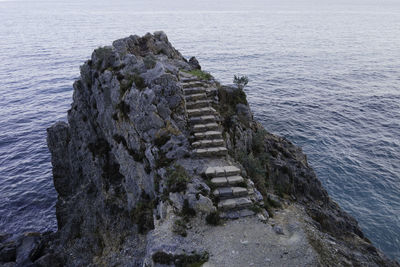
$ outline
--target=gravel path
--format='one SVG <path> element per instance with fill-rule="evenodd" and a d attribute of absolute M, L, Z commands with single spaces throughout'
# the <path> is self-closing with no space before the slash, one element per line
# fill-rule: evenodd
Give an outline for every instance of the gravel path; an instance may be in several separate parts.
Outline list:
<path fill-rule="evenodd" d="M 296 206 L 291 206 L 277 214 L 267 224 L 263 223 L 255 216 L 232 221 L 228 221 L 222 226 L 216 226 L 199 225 L 195 227 L 199 230 L 187 237 L 195 242 L 199 242 L 210 254 L 209 262 L 202 266 L 219 266 L 318 266 L 317 254 L 310 245 L 302 228 L 301 217 L 302 212 Z"/>

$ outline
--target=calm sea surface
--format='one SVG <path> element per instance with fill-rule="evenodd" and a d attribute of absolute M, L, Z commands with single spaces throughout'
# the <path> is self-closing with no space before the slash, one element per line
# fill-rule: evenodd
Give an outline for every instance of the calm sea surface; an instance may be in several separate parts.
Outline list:
<path fill-rule="evenodd" d="M 286 137 L 303 148 L 316 172 L 334 200 L 357 219 L 368 237 L 380 248 L 393 258 L 400 260 L 400 2 L 387 0 L 345 1 L 334 0 L 274 1 L 209 1 L 133 1 L 123 1 L 0 1 L 0 222 L 0 232 L 46 231 L 56 229 L 55 207 L 56 195 L 52 182 L 50 156 L 46 144 L 46 128 L 58 120 L 66 120 L 66 112 L 72 100 L 72 84 L 79 74 L 79 66 L 90 57 L 92 50 L 101 45 L 109 45 L 113 40 L 135 34 L 164 30 L 175 47 L 188 57 L 196 55 L 203 67 L 225 83 L 232 83 L 233 74 L 246 74 L 251 80 L 246 90 L 254 114 L 269 131 Z"/>

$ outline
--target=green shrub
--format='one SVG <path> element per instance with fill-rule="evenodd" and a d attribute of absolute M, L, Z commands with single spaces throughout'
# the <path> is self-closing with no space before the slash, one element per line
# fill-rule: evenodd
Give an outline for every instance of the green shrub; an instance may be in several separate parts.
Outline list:
<path fill-rule="evenodd" d="M 182 235 L 180 236 L 186 237 L 187 235 L 187 226 L 184 220 L 180 219 L 178 219 L 174 221 L 173 227 L 172 231 L 177 234 Z"/>
<path fill-rule="evenodd" d="M 125 92 L 129 90 L 132 86 L 133 82 L 133 79 L 131 79 L 125 80 L 127 79 L 122 79 L 120 82 L 120 92 L 121 98 L 125 93 Z"/>
<path fill-rule="evenodd" d="M 190 178 L 187 173 L 184 167 L 180 166 L 182 165 L 175 164 L 173 168 L 169 168 L 167 171 L 167 178 L 166 183 L 168 192 L 182 192 L 186 190 L 187 184 L 190 180 Z"/>
<path fill-rule="evenodd" d="M 212 183 L 210 179 L 206 178 L 205 182 L 208 187 L 209 187 L 211 192 L 215 190 L 217 187 L 214 183 Z"/>
<path fill-rule="evenodd" d="M 247 76 L 241 76 L 237 75 L 239 76 L 234 75 L 233 83 L 237 85 L 237 86 L 240 90 L 244 90 L 242 89 L 247 85 L 249 81 Z"/>
<path fill-rule="evenodd" d="M 181 215 L 187 218 L 192 217 L 194 217 L 196 215 L 196 211 L 192 208 L 189 206 L 189 202 L 188 199 L 185 199 L 183 203 L 182 212 L 181 210 Z"/>
<path fill-rule="evenodd" d="M 125 78 L 122 74 L 120 78 L 119 76 L 120 84 L 120 90 L 121 98 L 125 93 L 125 92 L 129 90 L 132 86 L 134 82 L 135 86 L 138 90 L 142 90 L 146 88 L 146 84 L 144 80 L 139 74 L 135 73 L 135 74 L 126 75 Z"/>
<path fill-rule="evenodd" d="M 253 206 L 249 207 L 249 209 L 256 213 L 259 213 L 263 211 L 263 210 L 260 206 L 256 205 L 251 205 Z"/>
<path fill-rule="evenodd" d="M 265 130 L 259 128 L 257 132 L 253 134 L 252 143 L 252 149 L 255 154 L 258 154 L 266 152 L 265 151 L 264 145 L 265 147 Z"/>
<path fill-rule="evenodd" d="M 119 104 L 118 102 L 116 109 L 118 109 L 122 115 L 123 118 L 128 119 L 130 110 L 130 108 L 129 104 L 128 104 L 123 101 L 122 100 Z"/>
<path fill-rule="evenodd" d="M 155 205 L 154 201 L 150 199 L 148 195 L 143 192 L 141 195 L 140 201 L 137 203 L 135 208 L 132 213 L 132 216 L 133 222 L 137 224 L 139 233 L 143 234 L 148 232 L 150 230 L 154 229 L 153 213 L 153 209 Z"/>
<path fill-rule="evenodd" d="M 212 212 L 206 216 L 206 220 L 207 224 L 216 226 L 221 224 L 222 220 L 221 221 L 220 215 L 218 211 L 214 212 Z"/>
<path fill-rule="evenodd" d="M 247 155 L 244 151 L 237 156 L 238 160 L 243 166 L 246 170 L 250 178 L 255 184 L 257 188 L 262 194 L 266 193 L 266 185 L 265 187 L 266 179 L 266 172 L 264 163 L 261 157 L 255 157 L 252 153 L 248 154 Z"/>
<path fill-rule="evenodd" d="M 272 199 L 268 196 L 267 199 L 267 203 L 268 201 L 269 205 L 275 208 L 281 208 L 281 204 L 278 202 Z"/>
<path fill-rule="evenodd" d="M 267 199 L 264 199 L 264 207 L 268 213 L 271 218 L 275 217 L 274 216 L 273 209 Z"/>
<path fill-rule="evenodd" d="M 95 66 L 97 70 L 101 71 L 101 72 L 110 67 L 111 66 L 111 62 L 108 61 L 112 58 L 113 53 L 112 48 L 108 46 L 104 46 L 106 47 L 99 47 L 93 52 L 95 53 L 97 58 L 98 58 L 97 65 Z"/>
<path fill-rule="evenodd" d="M 147 69 L 151 69 L 155 67 L 156 63 L 156 59 L 154 55 L 150 54 L 148 54 L 148 56 L 147 54 L 143 60 L 144 64 L 146 68 Z"/>
<path fill-rule="evenodd" d="M 209 260 L 209 254 L 208 252 L 204 252 L 200 254 L 193 252 L 191 253 L 193 254 L 182 254 L 176 255 L 168 253 L 161 251 L 155 252 L 152 257 L 153 262 L 168 265 L 173 265 L 177 267 L 197 267 L 201 266 L 206 262 Z"/>
<path fill-rule="evenodd" d="M 142 90 L 146 88 L 146 84 L 143 78 L 138 74 L 134 74 L 133 78 L 133 82 L 134 82 L 137 89 Z"/>

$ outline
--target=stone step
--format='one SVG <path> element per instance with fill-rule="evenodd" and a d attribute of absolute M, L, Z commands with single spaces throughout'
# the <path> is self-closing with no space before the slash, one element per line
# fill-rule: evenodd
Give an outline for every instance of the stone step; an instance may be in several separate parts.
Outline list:
<path fill-rule="evenodd" d="M 222 139 L 213 139 L 211 140 L 203 140 L 197 141 L 192 143 L 192 147 L 197 148 L 211 147 L 220 146 L 224 146 L 224 140 Z"/>
<path fill-rule="evenodd" d="M 182 83 L 182 87 L 185 89 L 186 88 L 201 87 L 203 87 L 208 86 L 202 82 L 198 81 L 194 82 Z"/>
<path fill-rule="evenodd" d="M 186 94 L 185 99 L 187 102 L 190 101 L 194 101 L 203 100 L 207 99 L 207 97 L 205 93 L 200 93 L 198 94 L 187 95 Z"/>
<path fill-rule="evenodd" d="M 246 217 L 255 215 L 255 212 L 251 210 L 247 209 L 242 209 L 240 210 L 229 211 L 221 212 L 220 214 L 220 218 L 225 219 L 237 219 L 242 217 Z"/>
<path fill-rule="evenodd" d="M 222 135 L 221 131 L 205 131 L 207 132 L 202 132 L 194 133 L 194 136 L 196 140 L 205 140 L 203 139 L 209 140 L 218 139 L 222 139 Z"/>
<path fill-rule="evenodd" d="M 190 119 L 190 123 L 205 123 L 216 122 L 217 120 L 216 116 L 212 115 L 204 115 L 206 116 L 192 117 Z"/>
<path fill-rule="evenodd" d="M 194 82 L 198 82 L 200 81 L 198 77 L 196 76 L 188 76 L 190 77 L 185 77 L 180 79 L 180 82 L 185 83 Z"/>
<path fill-rule="evenodd" d="M 221 156 L 225 156 L 227 153 L 227 148 L 225 147 L 211 147 L 209 148 L 199 148 L 194 150 L 194 154 L 197 156 L 202 157 Z"/>
<path fill-rule="evenodd" d="M 232 185 L 236 185 L 244 182 L 244 178 L 242 176 L 236 175 L 237 176 L 220 177 L 212 178 L 211 181 L 212 184 L 218 187 L 220 187 Z"/>
<path fill-rule="evenodd" d="M 187 109 L 187 112 L 190 117 L 198 116 L 209 115 L 216 115 L 217 113 L 215 109 L 211 107 L 204 107 L 206 108 L 191 109 Z"/>
<path fill-rule="evenodd" d="M 252 205 L 252 201 L 247 197 L 239 197 L 241 198 L 236 198 L 220 200 L 218 204 L 218 208 L 222 210 L 228 210 L 241 209 L 249 207 Z"/>
<path fill-rule="evenodd" d="M 193 88 L 188 88 L 183 90 L 184 94 L 186 95 L 190 95 L 202 93 L 206 93 L 206 88 L 202 87 L 197 87 Z"/>
<path fill-rule="evenodd" d="M 180 78 L 197 78 L 197 76 L 187 72 L 180 70 L 179 73 Z"/>
<path fill-rule="evenodd" d="M 218 197 L 221 199 L 229 198 L 233 198 L 247 196 L 248 194 L 247 188 L 241 187 L 219 187 L 213 191 L 213 195 L 216 197 Z"/>
<path fill-rule="evenodd" d="M 210 87 L 206 88 L 207 95 L 208 94 L 214 94 L 219 90 L 215 87 Z"/>
<path fill-rule="evenodd" d="M 186 108 L 189 109 L 201 108 L 208 107 L 210 105 L 210 101 L 206 99 L 207 100 L 202 100 L 192 101 L 186 102 Z"/>
<path fill-rule="evenodd" d="M 210 131 L 214 131 L 218 130 L 219 126 L 217 123 L 213 122 L 214 123 L 200 124 L 196 124 L 192 126 L 193 132 L 197 133 L 200 132 Z"/>
<path fill-rule="evenodd" d="M 240 175 L 241 170 L 235 166 L 231 166 L 224 166 L 212 167 L 208 167 L 204 172 L 206 176 L 211 178 L 214 177 L 224 177 L 235 176 Z"/>

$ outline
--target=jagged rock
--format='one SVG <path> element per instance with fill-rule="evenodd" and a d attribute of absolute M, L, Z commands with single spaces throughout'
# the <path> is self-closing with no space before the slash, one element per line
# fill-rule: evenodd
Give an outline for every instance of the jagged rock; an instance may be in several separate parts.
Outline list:
<path fill-rule="evenodd" d="M 15 262 L 16 260 L 16 252 L 17 246 L 14 242 L 10 242 L 12 243 L 5 244 L 0 247 L 0 264 L 1 262 L 5 263 L 10 262 Z"/>
<path fill-rule="evenodd" d="M 274 228 L 273 229 L 275 232 L 276 233 L 280 235 L 284 235 L 284 233 L 281 227 L 280 227 L 276 225 L 272 227 Z"/>
<path fill-rule="evenodd" d="M 258 214 L 258 217 L 261 222 L 266 223 L 268 221 L 268 217 L 266 217 L 262 214 Z"/>
<path fill-rule="evenodd" d="M 204 214 L 208 214 L 216 211 L 216 208 L 210 198 L 204 196 L 200 194 L 198 195 L 192 195 L 189 199 L 189 205 L 196 211 Z"/>
<path fill-rule="evenodd" d="M 55 255 L 51 254 L 46 254 L 35 261 L 35 265 L 38 267 L 58 267 L 62 266 L 62 264 L 58 258 Z"/>
<path fill-rule="evenodd" d="M 201 67 L 198 61 L 195 57 L 191 57 L 189 60 L 189 63 L 193 69 L 196 69 L 201 70 Z"/>
<path fill-rule="evenodd" d="M 364 237 L 356 221 L 332 201 L 308 164 L 305 156 L 300 149 L 284 139 L 268 133 L 254 120 L 243 91 L 233 86 L 221 86 L 213 79 L 201 81 L 195 76 L 181 72 L 202 69 L 194 57 L 188 61 L 170 44 L 165 33 L 157 32 L 140 37 L 135 35 L 115 41 L 112 46 L 96 49 L 89 60 L 82 65 L 80 78 L 74 83 L 73 102 L 68 113 L 68 122 L 59 122 L 48 128 L 48 145 L 52 158 L 54 184 L 58 194 L 56 209 L 58 233 L 44 242 L 32 237 L 23 239 L 22 246 L 15 246 L 15 260 L 41 266 L 161 266 L 158 264 L 200 264 L 207 260 L 220 266 L 225 260 L 233 267 L 253 260 L 263 266 L 267 249 L 260 249 L 256 242 L 262 243 L 263 248 L 273 247 L 274 254 L 268 256 L 275 265 L 279 265 L 283 249 L 275 251 L 276 234 L 264 223 L 269 215 L 262 208 L 268 194 L 272 193 L 284 198 L 291 195 L 298 201 L 292 203 L 287 198 L 282 201 L 288 213 L 278 214 L 279 224 L 286 233 L 286 220 L 305 220 L 300 226 L 279 237 L 297 265 L 317 265 L 325 260 L 322 256 L 333 254 L 325 235 L 330 235 L 340 246 L 342 256 L 330 261 L 334 264 L 345 258 L 353 265 L 362 265 L 366 260 L 388 266 L 398 266 L 372 247 Z M 247 189 L 249 196 L 236 195 L 233 199 L 213 200 L 211 188 L 220 186 L 233 186 Z M 264 238 L 245 245 L 252 248 L 239 257 L 225 252 L 225 245 L 236 250 L 242 234 L 248 233 L 255 239 Z M 205 216 L 220 218 L 215 205 L 223 209 L 232 207 L 237 210 L 227 210 L 225 218 L 240 218 L 217 227 L 205 224 Z M 201 146 L 194 149 L 224 149 L 224 153 L 212 158 L 196 158 L 191 146 L 196 140 Z M 14 260 L 13 246 L 1 246 L 0 257 Z M 178 192 L 169 192 L 168 183 L 173 179 L 183 185 Z M 236 165 L 223 171 L 214 168 L 213 175 L 201 174 L 208 167 L 229 166 Z M 179 225 L 185 229 L 186 238 L 173 232 L 174 225 Z M 169 177 L 171 167 L 186 170 Z M 209 125 L 196 130 L 194 135 L 189 125 Z M 265 218 L 261 221 L 254 215 L 255 211 Z M 311 247 L 319 243 L 324 251 Z M 293 252 L 293 239 L 299 248 Z M 194 101 L 209 101 L 209 106 Z M 316 242 L 307 242 L 306 234 Z M 230 228 L 234 233 L 223 232 Z M 216 140 L 217 146 L 209 147 Z M 224 238 L 232 236 L 232 242 Z M 216 255 L 227 259 L 215 259 Z"/>
<path fill-rule="evenodd" d="M 4 242 L 11 237 L 11 234 L 5 233 L 1 233 L 0 231 L 0 243 L 3 243 Z"/>
<path fill-rule="evenodd" d="M 181 210 L 182 210 L 184 199 L 182 195 L 183 194 L 177 193 L 170 193 L 169 196 L 169 198 L 173 204 L 176 209 L 180 211 Z"/>

